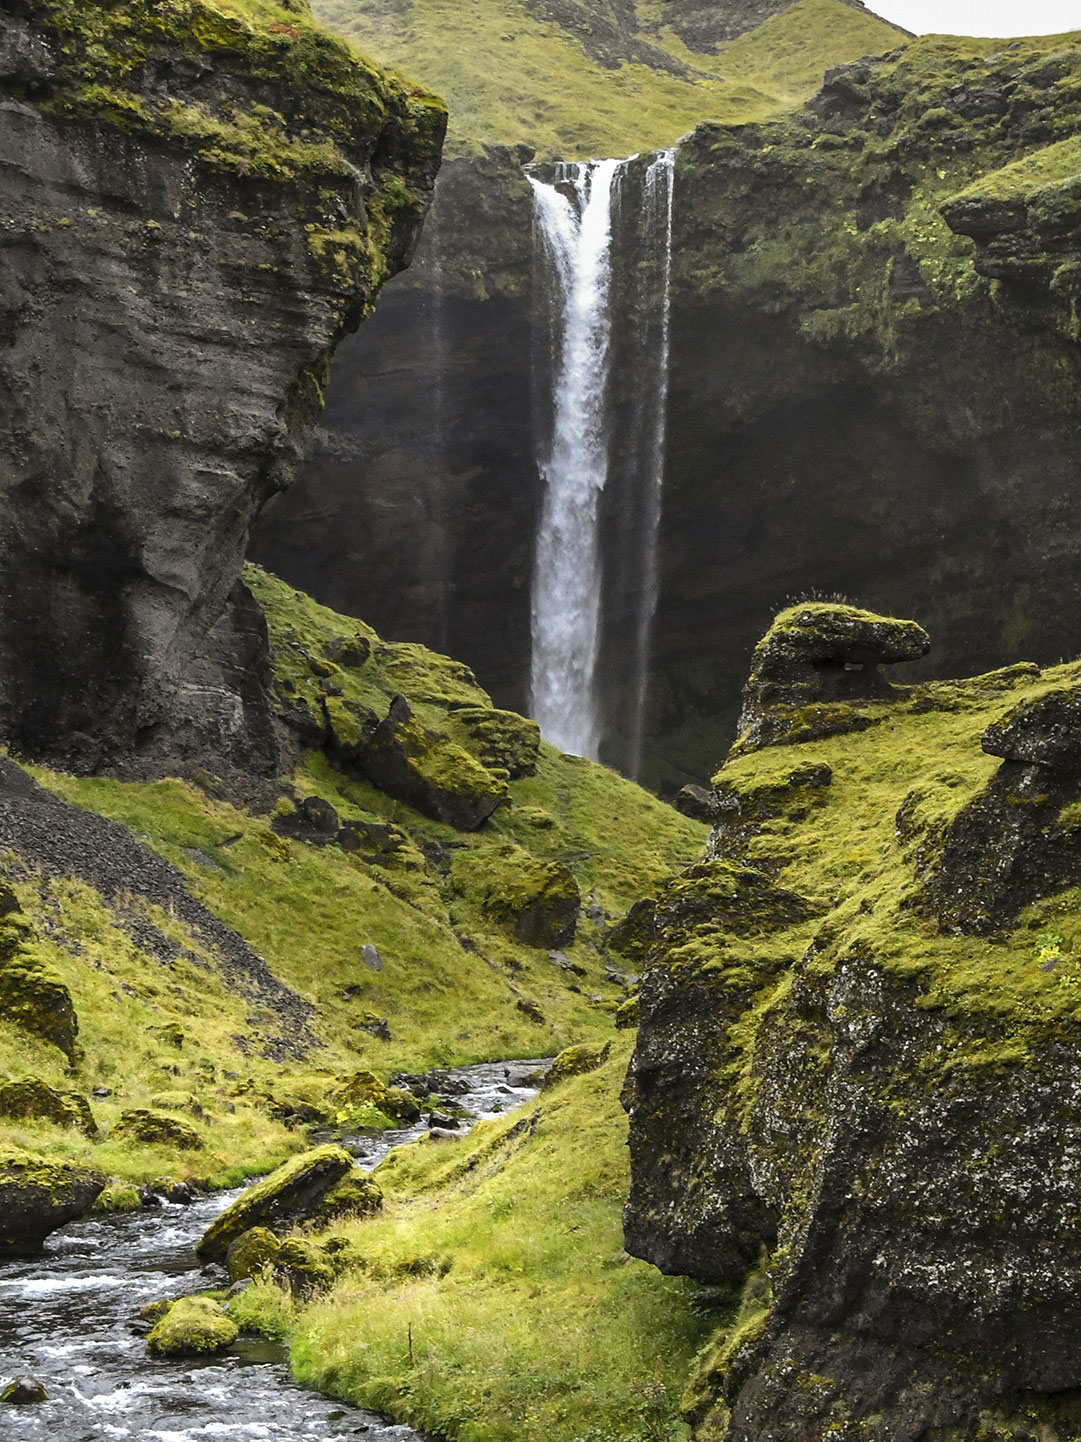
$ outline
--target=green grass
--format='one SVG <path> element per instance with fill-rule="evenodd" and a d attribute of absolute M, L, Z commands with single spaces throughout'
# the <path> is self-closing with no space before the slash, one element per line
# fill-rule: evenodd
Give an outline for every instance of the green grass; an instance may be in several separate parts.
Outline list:
<path fill-rule="evenodd" d="M 636 62 L 607 70 L 587 54 L 577 39 L 553 22 L 538 18 L 516 0 L 483 0 L 465 7 L 459 0 L 413 0 L 408 9 L 382 0 L 316 0 L 316 12 L 325 23 L 389 65 L 400 67 L 444 96 L 450 108 L 449 154 L 471 150 L 486 143 L 529 144 L 542 156 L 594 157 L 670 145 L 702 118 L 718 118 L 730 123 L 764 119 L 811 95 L 829 66 L 895 47 L 905 38 L 889 24 L 834 0 L 799 0 L 789 11 L 708 56 L 689 51 L 670 30 L 648 37 L 691 69 L 686 78 Z"/>
<path fill-rule="evenodd" d="M 1081 179 L 1081 137 L 1072 137 L 1031 153 L 1018 161 L 982 176 L 972 185 L 958 193 L 958 198 L 975 197 L 1000 200 L 1025 199 L 1046 188 Z"/>
<path fill-rule="evenodd" d="M 709 1327 L 691 1308 L 692 1290 L 685 1281 L 667 1278 L 623 1253 L 619 1212 L 627 1190 L 626 1120 L 617 1101 L 629 1049 L 624 1039 L 605 1068 L 559 1085 L 524 1113 L 484 1124 L 466 1140 L 399 1148 L 375 1173 L 388 1196 L 384 1216 L 334 1231 L 348 1237 L 361 1264 L 324 1299 L 296 1310 L 271 1286 L 256 1287 L 243 1298 L 244 1315 L 287 1333 L 294 1369 L 302 1380 L 437 1434 L 469 1442 L 547 1442 L 583 1438 L 649 1442 L 683 1434 L 675 1415 L 690 1362 Z"/>

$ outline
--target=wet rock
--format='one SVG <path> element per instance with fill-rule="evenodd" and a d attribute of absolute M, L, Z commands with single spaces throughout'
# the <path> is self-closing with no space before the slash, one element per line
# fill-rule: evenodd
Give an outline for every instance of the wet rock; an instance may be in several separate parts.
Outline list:
<path fill-rule="evenodd" d="M 583 1043 L 566 1048 L 556 1056 L 544 1077 L 541 1087 L 548 1089 L 571 1077 L 584 1074 L 597 1069 L 607 1061 L 611 1051 L 611 1043 L 607 1042 L 602 1046 L 595 1046 Z"/>
<path fill-rule="evenodd" d="M 152 1145 L 159 1145 L 186 1150 L 194 1150 L 203 1147 L 203 1137 L 190 1123 L 163 1111 L 139 1108 L 124 1111 L 111 1133 L 112 1137 L 126 1138 Z"/>
<path fill-rule="evenodd" d="M 5 1385 L 0 1391 L 0 1402 L 12 1405 L 33 1405 L 49 1400 L 49 1395 L 43 1384 L 36 1377 L 24 1375 Z"/>
<path fill-rule="evenodd" d="M 254 1278 L 265 1268 L 273 1264 L 281 1248 L 281 1241 L 268 1227 L 256 1226 L 241 1233 L 229 1246 L 225 1256 L 225 1264 L 231 1282 Z"/>
<path fill-rule="evenodd" d="M 509 795 L 505 780 L 493 774 L 448 736 L 424 725 L 414 714 L 405 696 L 396 696 L 387 714 L 359 754 L 359 764 L 372 782 L 388 794 L 408 802 L 424 814 L 464 831 L 476 830 L 498 807 L 507 803 Z"/>
<path fill-rule="evenodd" d="M 293 1158 L 242 1194 L 208 1228 L 195 1250 L 202 1260 L 223 1260 L 232 1242 L 248 1229 L 258 1225 L 294 1223 L 305 1220 L 314 1214 L 323 1196 L 351 1170 L 353 1163 L 349 1154 L 340 1147 L 327 1145 Z"/>
<path fill-rule="evenodd" d="M 54 1090 L 38 1077 L 28 1077 L 19 1081 L 7 1083 L 0 1088 L 0 1116 L 16 1119 L 32 1118 L 49 1121 L 63 1127 L 76 1129 L 92 1140 L 98 1132 L 88 1100 L 78 1092 Z"/>
<path fill-rule="evenodd" d="M 879 674 L 878 666 L 919 659 L 930 649 L 930 638 L 916 622 L 877 615 L 851 606 L 808 601 L 781 612 L 755 651 L 751 671 L 745 689 L 733 756 L 770 745 L 808 741 L 873 725 L 877 715 L 860 708 L 858 702 L 879 700 L 892 694 L 889 683 Z"/>
<path fill-rule="evenodd" d="M 459 1129 L 460 1124 L 456 1119 L 442 1112 L 433 1111 L 428 1114 L 427 1122 L 430 1129 L 455 1131 Z"/>
<path fill-rule="evenodd" d="M 239 1327 L 228 1316 L 220 1304 L 207 1297 L 183 1297 L 173 1303 L 153 1328 L 147 1340 L 147 1351 L 156 1356 L 198 1356 L 212 1354 L 227 1349 L 235 1342 L 239 1334 Z"/>
<path fill-rule="evenodd" d="M 449 877 L 453 889 L 513 936 L 528 945 L 546 949 L 568 946 L 574 940 L 581 897 L 573 873 L 559 861 L 542 861 L 518 846 L 507 845 L 477 853 L 466 850 L 454 856 Z"/>
<path fill-rule="evenodd" d="M 38 1252 L 47 1236 L 62 1226 L 87 1214 L 105 1185 L 105 1177 L 87 1169 L 49 1161 L 31 1154 L 8 1149 L 0 1152 L 0 1256 L 32 1255 Z"/>

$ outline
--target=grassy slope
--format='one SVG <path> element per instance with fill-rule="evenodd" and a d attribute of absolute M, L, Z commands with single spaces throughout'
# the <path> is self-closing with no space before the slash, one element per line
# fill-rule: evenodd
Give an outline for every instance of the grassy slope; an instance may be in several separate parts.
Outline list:
<path fill-rule="evenodd" d="M 283 1066 L 258 1055 L 267 1018 L 192 959 L 166 967 L 137 947 L 119 923 L 132 908 L 72 882 L 45 883 L 8 855 L 1 869 L 15 881 L 26 912 L 38 921 L 47 955 L 71 990 L 81 1022 L 82 1061 L 70 1076 L 59 1053 L 0 1020 L 0 1078 L 39 1074 L 52 1084 L 112 1090 L 94 1108 L 106 1129 L 127 1109 L 166 1093 L 195 1093 L 206 1111 L 201 1152 L 167 1155 L 106 1141 L 103 1147 L 41 1125 L 14 1128 L 20 1142 L 83 1157 L 123 1176 L 144 1177 L 170 1170 L 220 1180 L 240 1167 L 255 1171 L 302 1143 L 268 1116 L 266 1096 L 320 1103 L 340 1075 L 365 1066 L 381 1072 L 490 1058 L 550 1054 L 575 1040 L 612 1035 L 611 1010 L 624 993 L 607 979 L 597 945 L 605 921 L 584 918 L 569 954 L 585 975 L 566 974 L 541 951 L 515 941 L 450 888 L 449 856 L 490 853 L 512 841 L 541 857 L 563 859 L 575 873 L 584 897 L 614 916 L 700 845 L 705 830 L 604 768 L 544 748 L 537 776 L 510 783 L 513 803 L 475 833 L 462 835 L 336 770 L 322 753 L 309 753 L 293 781 L 297 795 L 323 794 L 345 818 L 390 819 L 414 841 L 409 869 L 386 870 L 339 849 L 283 839 L 270 830 L 269 817 L 243 811 L 192 783 L 176 780 L 137 784 L 34 770 L 37 778 L 68 799 L 120 821 L 188 875 L 191 891 L 254 946 L 279 977 L 318 1005 L 314 1030 L 327 1043 L 304 1062 Z M 327 639 L 367 631 L 262 574 L 252 576 L 270 618 L 281 673 L 293 696 L 317 697 L 338 678 L 348 696 L 386 707 L 394 690 L 434 696 L 449 687 L 471 691 L 459 668 L 417 646 L 379 646 L 368 665 L 348 671 L 320 660 Z M 200 947 L 173 918 L 159 914 L 156 922 L 198 956 Z M 358 1028 L 373 1017 L 388 1019 L 394 1040 L 387 1043 Z M 361 960 L 365 942 L 379 948 L 385 969 L 373 973 Z M 179 1051 L 156 1031 L 172 1022 L 187 1034 Z M 437 705 L 418 705 L 430 726 L 446 715 Z M 542 1025 L 519 1008 L 519 1000 L 540 1007 Z"/>
<path fill-rule="evenodd" d="M 422 1143 L 394 1152 L 376 1173 L 389 1198 L 382 1218 L 343 1229 L 363 1262 L 328 1298 L 298 1309 L 271 1285 L 260 1284 L 243 1299 L 244 1314 L 275 1325 L 289 1336 L 295 1370 L 302 1379 L 440 1435 L 476 1442 L 550 1442 L 558 1438 L 659 1440 L 670 1435 L 687 1371 L 709 1325 L 692 1307 L 693 1289 L 624 1254 L 619 1212 L 627 1190 L 626 1122 L 617 1100 L 629 1049 L 624 1040 L 603 1069 L 560 1085 L 541 1097 L 532 1126 L 516 1131 L 518 1117 L 486 1123 L 469 1139 L 436 1145 Z"/>
<path fill-rule="evenodd" d="M 684 79 L 635 63 L 607 70 L 585 54 L 578 41 L 555 25 L 535 18 L 517 0 L 484 0 L 466 7 L 457 0 L 416 0 L 407 8 L 380 0 L 316 0 L 319 18 L 385 63 L 402 68 L 445 96 L 451 111 L 448 154 L 493 141 L 530 144 L 543 156 L 622 154 L 671 144 L 704 116 L 734 122 L 761 119 L 811 95 L 829 66 L 896 47 L 904 38 L 889 24 L 834 0 L 801 0 L 788 11 L 708 57 L 690 52 L 669 32 L 660 37 L 670 54 L 704 73 Z"/>

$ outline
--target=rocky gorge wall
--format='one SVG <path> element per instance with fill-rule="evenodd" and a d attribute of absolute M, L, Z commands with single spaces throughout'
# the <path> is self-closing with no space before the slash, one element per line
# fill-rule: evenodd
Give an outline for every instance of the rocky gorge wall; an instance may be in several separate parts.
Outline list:
<path fill-rule="evenodd" d="M 704 857 L 628 914 L 610 943 L 643 972 L 636 1051 L 623 1096 L 630 1115 L 632 1186 L 624 1217 L 628 1251 L 709 1286 L 719 1322 L 682 1399 L 696 1437 L 717 1442 L 779 1437 L 896 1442 L 1077 1438 L 1080 1381 L 1072 1343 L 1079 1241 L 1076 1202 L 1079 1131 L 1075 990 L 1077 971 L 1077 663 L 1045 670 L 1023 664 L 961 682 L 889 685 L 877 669 L 929 650 L 922 628 L 849 608 L 804 603 L 781 613 L 756 651 L 736 745 L 712 783 L 713 830 Z"/>
<path fill-rule="evenodd" d="M 1076 546 L 1077 360 L 1068 277 L 1077 246 L 1065 156 L 1044 154 L 1077 134 L 1078 45 L 1069 37 L 989 51 L 985 42 L 919 40 L 878 62 L 838 70 L 808 109 L 779 124 L 702 126 L 680 146 L 676 170 L 667 456 L 644 780 L 667 791 L 704 776 L 732 733 L 746 659 L 767 617 L 787 596 L 817 590 L 926 616 L 938 639 L 938 670 L 961 672 L 1011 658 L 1057 659 L 1081 607 L 1069 560 Z M 258 558 L 322 594 L 332 570 L 334 604 L 378 616 L 388 634 L 433 636 L 472 663 L 502 705 L 526 706 L 529 577 L 539 493 L 530 399 L 532 298 L 527 199 L 513 151 L 458 166 L 432 240 L 423 265 L 394 296 L 394 336 L 370 328 L 331 376 L 329 413 L 295 491 L 269 510 L 256 538 Z M 610 719 L 621 714 L 618 628 L 610 616 L 608 661 L 601 659 L 601 696 Z M 1049 189 L 1043 208 L 994 196 L 998 185 Z M 388 538 L 403 566 L 392 586 L 375 555 Z M 618 728 L 612 723 L 603 757 L 620 764 Z M 628 396 L 611 397 L 617 445 Z M 632 331 L 639 314 L 632 303 L 615 320 Z M 417 365 L 427 380 L 417 388 L 406 378 Z M 1033 173 L 999 179 L 1002 166 Z"/>
<path fill-rule="evenodd" d="M 0 601 L 0 732 L 22 751 L 76 768 L 176 769 L 206 756 L 256 772 L 276 769 L 280 747 L 271 718 L 265 624 L 240 575 L 251 520 L 267 497 L 289 481 L 302 435 L 316 413 L 332 347 L 371 310 L 380 283 L 410 258 L 438 162 L 446 111 L 432 97 L 382 75 L 314 25 L 305 5 L 236 7 L 79 5 L 30 0 L 5 7 L 0 63 L 0 151 L 4 196 L 0 250 L 0 415 L 5 436 L 1 550 L 6 581 Z"/>

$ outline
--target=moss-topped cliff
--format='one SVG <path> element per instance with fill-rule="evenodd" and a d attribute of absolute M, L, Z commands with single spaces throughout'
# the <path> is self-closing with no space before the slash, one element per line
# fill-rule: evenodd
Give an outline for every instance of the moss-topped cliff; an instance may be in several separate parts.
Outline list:
<path fill-rule="evenodd" d="M 889 687 L 865 670 L 869 638 L 904 635 L 902 624 L 848 611 L 795 606 L 765 640 L 746 697 L 754 716 L 787 699 L 762 696 L 762 672 L 802 674 L 785 636 L 795 627 L 827 639 L 848 680 L 841 699 L 827 668 L 817 711 L 797 734 L 751 732 L 714 779 L 716 824 L 704 860 L 638 910 L 632 953 L 644 970 L 638 1042 L 629 1085 L 633 1185 L 625 1219 L 630 1251 L 744 1297 L 703 1355 L 684 1404 L 699 1437 L 732 1441 L 775 1435 L 913 1441 L 934 1436 L 1073 1437 L 1077 1370 L 1069 1338 L 1081 1244 L 1073 1191 L 1081 1122 L 1076 1105 L 1081 861 L 1073 825 L 1081 784 L 1075 711 L 1081 668 L 1020 666 L 963 681 Z"/>

